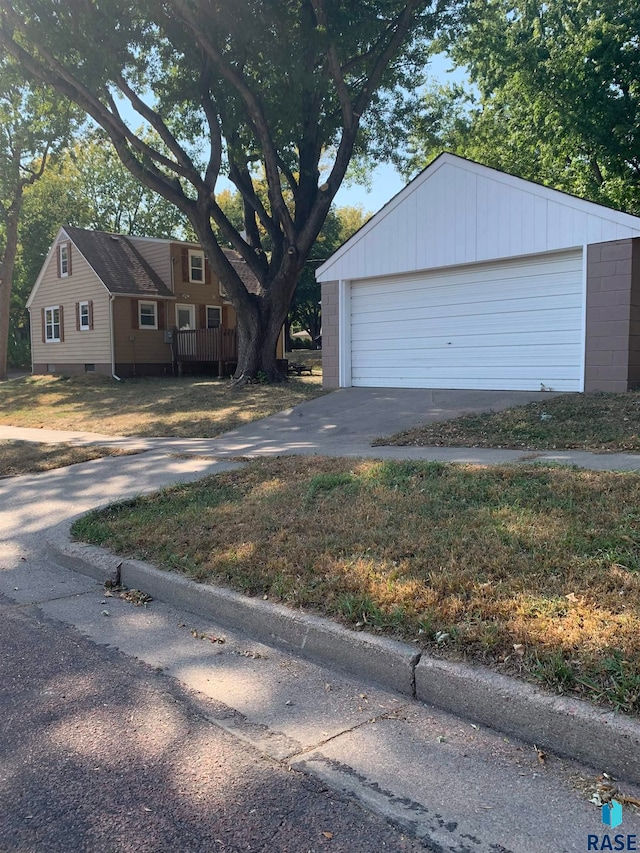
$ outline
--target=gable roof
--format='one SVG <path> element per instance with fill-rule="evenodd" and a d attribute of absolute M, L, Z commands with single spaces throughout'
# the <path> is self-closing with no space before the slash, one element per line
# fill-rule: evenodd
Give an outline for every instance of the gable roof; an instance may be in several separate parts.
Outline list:
<path fill-rule="evenodd" d="M 439 156 L 390 201 L 318 268 L 316 276 L 319 281 L 372 277 L 580 247 L 586 244 L 640 236 L 640 218 L 499 171 L 445 152 Z"/>
<path fill-rule="evenodd" d="M 229 249 L 223 249 L 223 252 L 237 274 L 244 284 L 248 292 L 256 294 L 260 292 L 261 286 L 257 278 L 239 252 Z"/>
<path fill-rule="evenodd" d="M 105 287 L 111 294 L 155 298 L 176 299 L 175 295 L 134 245 L 136 240 L 147 239 L 162 243 L 189 246 L 202 250 L 200 245 L 164 238 L 139 238 L 134 236 L 130 239 L 124 235 L 69 226 L 60 228 L 52 244 L 27 302 L 29 308 L 44 275 L 53 257 L 56 247 L 62 239 L 69 239 L 91 267 Z M 242 256 L 235 250 L 223 249 L 224 253 L 250 293 L 259 293 L 260 283 Z"/>
<path fill-rule="evenodd" d="M 146 297 L 174 298 L 173 294 L 167 286 L 135 247 L 125 236 L 67 226 L 63 230 L 93 269 L 110 293 Z"/>

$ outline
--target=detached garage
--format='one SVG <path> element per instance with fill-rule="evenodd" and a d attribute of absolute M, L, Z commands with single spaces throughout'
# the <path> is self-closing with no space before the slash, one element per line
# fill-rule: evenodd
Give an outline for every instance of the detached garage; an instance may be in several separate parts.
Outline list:
<path fill-rule="evenodd" d="M 515 390 L 625 390 L 640 386 L 640 219 L 549 189 L 448 154 L 441 155 L 321 266 L 316 275 L 322 284 L 324 383 L 329 388 L 345 386 Z"/>

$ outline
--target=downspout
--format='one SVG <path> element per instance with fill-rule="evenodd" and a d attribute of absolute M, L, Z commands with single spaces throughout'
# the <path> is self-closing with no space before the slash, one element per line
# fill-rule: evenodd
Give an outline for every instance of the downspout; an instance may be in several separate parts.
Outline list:
<path fill-rule="evenodd" d="M 110 294 L 109 307 L 109 318 L 110 338 L 111 360 L 111 374 L 114 379 L 118 381 L 122 380 L 117 376 L 115 372 L 115 351 L 114 328 L 114 316 L 113 307 L 115 298 L 113 294 Z"/>

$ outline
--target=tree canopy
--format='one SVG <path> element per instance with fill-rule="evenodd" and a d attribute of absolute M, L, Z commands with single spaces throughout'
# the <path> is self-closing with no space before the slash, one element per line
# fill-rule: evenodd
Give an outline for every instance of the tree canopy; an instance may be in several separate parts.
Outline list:
<path fill-rule="evenodd" d="M 39 84 L 31 85 L 25 81 L 22 71 L 10 57 L 3 57 L 0 61 L 0 379 L 5 379 L 9 341 L 10 317 L 13 308 L 12 301 L 13 283 L 19 239 L 20 216 L 25 190 L 42 177 L 50 157 L 69 140 L 77 126 L 78 111 L 73 109 L 70 103 L 50 88 Z"/>
<path fill-rule="evenodd" d="M 410 135 L 413 154 L 403 167 L 410 172 L 421 167 L 444 148 L 490 165 L 634 213 L 640 213 L 640 52 L 637 41 L 640 30 L 640 6 L 627 0 L 549 0 L 545 3 L 516 0 L 471 0 L 457 22 L 444 33 L 443 42 L 455 64 L 467 67 L 472 86 L 447 86 L 429 90 L 423 102 L 423 114 Z"/>
<path fill-rule="evenodd" d="M 428 43 L 436 28 L 444 4 L 425 0 L 291 0 L 219 0 L 214 4 L 199 0 L 147 0 L 134 4 L 116 0 L 63 4 L 48 0 L 3 0 L 0 16 L 0 42 L 28 74 L 51 85 L 83 108 L 105 131 L 125 166 L 136 179 L 175 205 L 190 222 L 237 311 L 240 340 L 238 378 L 254 376 L 259 370 L 276 379 L 275 344 L 299 277 L 354 153 L 365 150 L 372 127 L 378 135 L 404 96 L 420 81 Z M 242 196 L 244 226 L 241 234 L 224 213 L 215 193 L 219 176 L 227 175 Z M 261 284 L 260 293 L 250 294 L 220 248 L 217 232 L 240 253 Z M 122 101 L 135 110 L 162 144 L 157 145 L 133 130 L 123 116 Z M 268 189 L 266 203 L 255 190 L 255 175 L 264 175 Z"/>

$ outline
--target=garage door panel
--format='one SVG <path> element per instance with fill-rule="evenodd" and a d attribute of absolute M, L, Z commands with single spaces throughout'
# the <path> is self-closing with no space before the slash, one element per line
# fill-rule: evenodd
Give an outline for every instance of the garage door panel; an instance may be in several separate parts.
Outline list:
<path fill-rule="evenodd" d="M 560 255 L 483 265 L 392 280 L 353 283 L 351 290 L 351 344 L 352 384 L 374 387 L 433 387 L 537 390 L 541 384 L 561 390 L 580 390 L 582 349 L 582 253 L 576 251 Z"/>
<path fill-rule="evenodd" d="M 406 377 L 401 374 L 395 374 L 391 378 L 375 377 L 371 379 L 364 378 L 352 383 L 358 387 L 385 388 L 429 388 L 479 390 L 542 390 L 542 386 L 557 392 L 571 392 L 576 390 L 574 379 L 555 378 L 551 381 L 542 379 L 534 385 L 529 381 L 520 378 L 508 379 L 501 379 L 493 377 L 486 377 L 476 380 L 466 377 L 447 381 L 446 379 L 439 380 L 433 377 L 424 376 L 416 377 Z"/>
<path fill-rule="evenodd" d="M 424 349 L 440 351 L 445 347 L 464 348 L 476 348 L 476 342 L 468 336 L 458 334 L 446 336 L 440 335 L 429 336 L 428 339 L 415 334 L 406 336 L 400 341 L 395 343 L 402 353 L 415 349 Z M 520 332 L 511 330 L 498 336 L 492 333 L 488 333 L 483 344 L 491 344 L 502 347 L 521 346 L 539 346 L 536 334 L 530 331 Z M 579 345 L 581 339 L 579 331 L 559 329 L 547 332 L 547 346 L 565 345 L 575 351 L 575 346 Z M 375 353 L 380 352 L 379 338 L 372 336 L 367 338 L 362 337 L 359 341 L 356 354 L 362 352 L 367 352 Z M 476 337 L 484 337 L 476 331 Z"/>
<path fill-rule="evenodd" d="M 406 348 L 402 353 L 402 362 L 409 365 L 412 363 L 424 370 L 424 359 L 429 359 L 429 367 L 447 366 L 456 367 L 470 364 L 503 366 L 505 362 L 505 348 L 493 346 L 487 348 L 480 353 L 472 348 L 451 349 L 446 351 L 424 348 Z M 574 349 L 569 346 L 557 346 L 547 348 L 542 352 L 536 347 L 523 348 L 522 355 L 529 365 L 572 366 L 574 362 Z M 384 354 L 370 352 L 354 355 L 352 366 L 354 370 L 359 367 L 374 369 L 389 367 L 390 361 Z M 391 366 L 398 366 L 399 361 L 393 360 Z M 516 366 L 513 370 L 524 370 L 524 367 Z"/>
<path fill-rule="evenodd" d="M 509 297 L 509 306 L 505 306 L 505 294 L 499 299 L 496 295 L 493 299 L 483 300 L 475 295 L 453 301 L 449 299 L 439 302 L 430 294 L 419 303 L 416 299 L 401 305 L 397 299 L 387 307 L 378 301 L 372 302 L 363 301 L 362 305 L 352 298 L 352 313 L 355 325 L 378 321 L 394 322 L 406 318 L 408 312 L 417 319 L 427 319 L 431 317 L 498 316 L 508 313 L 527 313 L 531 311 L 574 310 L 576 301 L 580 291 L 549 294 L 536 294 L 517 298 Z"/>
<path fill-rule="evenodd" d="M 446 339 L 445 344 L 453 338 L 483 338 L 490 335 L 501 334 L 531 334 L 531 320 L 538 320 L 544 324 L 545 332 L 554 333 L 563 332 L 581 337 L 574 317 L 564 315 L 556 311 L 537 318 L 532 318 L 531 313 L 521 314 L 500 315 L 493 317 L 478 317 L 468 316 L 456 318 L 456 322 L 452 323 L 444 318 L 434 318 L 429 320 L 409 321 L 399 324 L 402 330 L 399 336 L 394 336 L 394 326 L 388 322 L 370 324 L 363 326 L 356 325 L 352 329 L 352 341 L 355 346 L 359 341 L 376 340 L 382 345 L 386 343 L 395 344 L 413 337 L 434 339 L 439 338 Z M 483 340 L 478 340 L 478 344 L 482 344 Z"/>

